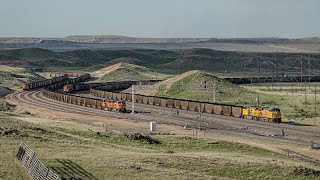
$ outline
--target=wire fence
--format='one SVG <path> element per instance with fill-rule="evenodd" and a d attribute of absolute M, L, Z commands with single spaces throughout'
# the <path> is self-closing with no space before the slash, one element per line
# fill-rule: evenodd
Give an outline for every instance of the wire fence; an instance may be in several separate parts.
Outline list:
<path fill-rule="evenodd" d="M 17 155 L 17 158 L 26 169 L 28 173 L 31 177 L 34 180 L 61 180 L 60 176 L 56 174 L 48 168 L 41 162 L 39 160 L 37 157 L 36 153 L 25 144 L 26 143 L 21 142 L 19 148 Z"/>

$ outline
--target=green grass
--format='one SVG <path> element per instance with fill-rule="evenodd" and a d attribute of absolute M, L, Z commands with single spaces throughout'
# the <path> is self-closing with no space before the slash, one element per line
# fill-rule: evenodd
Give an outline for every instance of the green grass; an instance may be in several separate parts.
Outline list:
<path fill-rule="evenodd" d="M 0 86 L 5 87 L 7 87 L 11 89 L 18 90 L 20 89 L 20 85 L 25 82 L 38 81 L 44 79 L 29 72 L 22 68 L 18 68 L 1 65 L 0 66 Z"/>
<path fill-rule="evenodd" d="M 125 66 L 106 74 L 99 78 L 99 81 L 105 82 L 108 81 L 132 81 L 143 80 L 158 79 L 163 79 L 167 77 L 167 75 L 160 73 L 155 72 L 149 69 L 146 69 L 138 68 L 134 66 L 128 66 L 130 67 Z"/>
<path fill-rule="evenodd" d="M 283 155 L 259 148 L 237 143 L 207 139 L 173 136 L 150 136 L 160 143 L 154 144 L 150 144 L 140 140 L 130 140 L 118 132 L 112 131 L 101 131 L 98 127 L 67 121 L 54 122 L 53 120 L 36 120 L 37 124 L 30 123 L 28 120 L 34 118 L 34 115 L 29 115 L 10 113 L 1 113 L 0 121 L 1 127 L 17 129 L 22 135 L 16 135 L 0 136 L 1 153 L 0 154 L 0 178 L 5 179 L 26 179 L 27 175 L 24 169 L 15 158 L 18 146 L 21 140 L 25 142 L 35 151 L 42 162 L 56 172 L 66 176 L 81 176 L 87 179 L 197 179 L 209 179 L 213 177 L 221 178 L 244 179 L 316 179 L 320 176 L 312 175 L 296 174 L 294 166 L 300 165 L 311 168 L 320 169 L 320 165 L 311 163 L 296 159 L 290 159 Z M 22 119 L 26 118 L 27 122 L 16 118 Z M 50 126 L 47 122 L 53 122 Z M 99 130 L 100 134 L 96 134 Z"/>
<path fill-rule="evenodd" d="M 195 72 L 177 81 L 175 81 L 170 85 L 165 84 L 165 82 L 160 86 L 156 96 L 168 97 L 193 100 L 208 102 L 213 102 L 214 83 L 216 87 L 216 102 L 220 103 L 231 104 L 244 105 L 248 103 L 248 99 L 256 95 L 256 93 L 241 87 L 225 81 L 203 71 L 195 71 Z"/>
<path fill-rule="evenodd" d="M 318 118 L 318 114 L 315 114 L 314 96 L 314 84 L 312 84 L 310 91 L 307 87 L 307 93 L 304 92 L 304 88 L 301 89 L 301 84 L 294 83 L 293 86 L 289 83 L 290 84 L 284 84 L 282 85 L 278 84 L 274 84 L 273 90 L 270 84 L 263 84 L 252 86 L 251 85 L 243 86 L 244 87 L 259 94 L 261 105 L 272 104 L 277 107 L 281 109 L 283 119 L 286 120 L 291 118 L 295 118 L 298 123 L 314 125 L 320 125 L 320 119 Z M 317 107 L 316 112 L 320 112 L 320 107 L 318 106 L 320 103 L 320 94 L 317 93 Z M 305 103 L 305 96 L 307 101 Z"/>
<path fill-rule="evenodd" d="M 260 68 L 265 70 L 265 61 L 270 59 L 274 63 L 296 59 L 298 54 L 290 53 L 280 53 L 276 54 L 272 53 L 255 53 L 219 51 L 208 49 L 191 49 L 179 51 L 157 50 L 141 50 L 137 49 L 129 50 L 90 50 L 86 49 L 63 52 L 54 52 L 49 50 L 36 48 L 28 48 L 26 49 L 0 50 L 0 60 L 24 60 L 28 62 L 32 65 L 58 70 L 62 67 L 67 70 L 73 67 L 78 67 L 75 69 L 88 70 L 95 70 L 110 65 L 110 63 L 118 62 L 117 59 L 126 58 L 134 59 L 133 63 L 150 68 L 151 69 L 165 73 L 170 73 L 175 74 L 196 69 L 209 71 L 213 73 L 236 72 L 242 72 L 245 74 L 249 71 L 254 71 L 257 67 L 257 58 L 259 55 L 262 63 Z M 311 58 L 320 59 L 319 55 L 314 54 Z M 300 66 L 300 62 L 296 61 L 293 65 Z M 316 64 L 311 64 L 312 66 L 316 66 Z M 245 63 L 245 70 L 243 67 Z"/>

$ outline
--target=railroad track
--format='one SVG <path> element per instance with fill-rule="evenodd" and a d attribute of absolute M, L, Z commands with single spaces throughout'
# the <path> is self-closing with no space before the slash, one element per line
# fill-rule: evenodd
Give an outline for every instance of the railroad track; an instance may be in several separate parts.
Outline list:
<path fill-rule="evenodd" d="M 92 116 L 110 117 L 123 118 L 149 122 L 151 120 L 157 120 L 157 122 L 172 125 L 177 125 L 181 126 L 188 125 L 195 128 L 199 126 L 208 130 L 216 130 L 235 135 L 240 134 L 248 136 L 258 136 L 266 140 L 272 138 L 276 141 L 278 141 L 303 145 L 307 145 L 312 140 L 320 143 L 320 128 L 316 127 L 312 127 L 294 126 L 286 124 L 277 124 L 254 121 L 231 117 L 220 116 L 211 114 L 202 114 L 201 122 L 197 119 L 199 115 L 195 112 L 183 110 L 179 110 L 180 115 L 173 114 L 177 110 L 164 107 L 154 106 L 135 103 L 136 110 L 144 112 L 151 112 L 149 113 L 135 113 L 134 115 L 126 113 L 123 114 L 119 113 L 111 112 L 100 109 L 66 103 L 45 97 L 39 90 L 35 91 L 30 91 L 18 93 L 14 93 L 6 96 L 7 101 L 14 104 L 23 104 L 27 106 L 45 108 L 59 112 L 85 115 Z M 284 137 L 268 137 L 265 135 L 276 133 L 280 133 L 283 128 L 288 136 Z M 250 130 L 243 130 L 243 127 L 248 127 Z M 129 108 L 132 103 L 128 103 Z"/>

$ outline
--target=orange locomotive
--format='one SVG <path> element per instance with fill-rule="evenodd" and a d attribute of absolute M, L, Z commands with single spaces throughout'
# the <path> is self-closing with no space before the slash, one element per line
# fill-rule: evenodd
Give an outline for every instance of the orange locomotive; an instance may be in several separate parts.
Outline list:
<path fill-rule="evenodd" d="M 118 101 L 111 99 L 103 99 L 101 103 L 102 110 L 103 109 L 110 111 L 121 112 L 126 112 L 126 105 L 125 101 Z M 72 84 L 67 85 L 63 86 L 63 92 L 67 92 L 68 93 L 72 92 L 76 90 L 76 86 Z"/>
<path fill-rule="evenodd" d="M 71 84 L 63 86 L 63 91 L 66 92 L 73 92 L 75 89 L 75 85 Z"/>
<path fill-rule="evenodd" d="M 118 101 L 111 99 L 104 99 L 101 104 L 101 107 L 106 110 L 110 111 L 121 112 L 126 112 L 126 105 L 125 101 Z"/>

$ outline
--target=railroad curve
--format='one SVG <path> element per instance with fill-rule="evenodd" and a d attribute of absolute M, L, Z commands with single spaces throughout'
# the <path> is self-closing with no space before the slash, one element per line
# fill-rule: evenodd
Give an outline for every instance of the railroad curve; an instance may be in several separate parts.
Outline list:
<path fill-rule="evenodd" d="M 304 126 L 296 126 L 285 124 L 275 124 L 236 118 L 232 117 L 221 116 L 210 114 L 202 114 L 201 123 L 198 118 L 200 116 L 195 112 L 184 110 L 180 110 L 179 116 L 175 114 L 176 110 L 165 107 L 163 107 L 141 104 L 136 103 L 135 106 L 138 111 L 148 113 L 136 113 L 132 114 L 126 113 L 123 114 L 114 112 L 107 111 L 100 109 L 77 105 L 59 101 L 45 97 L 40 90 L 30 91 L 10 94 L 5 97 L 9 103 L 17 105 L 22 104 L 29 107 L 37 107 L 49 109 L 58 112 L 86 115 L 87 116 L 94 116 L 124 118 L 139 121 L 146 121 L 155 120 L 159 123 L 182 126 L 188 125 L 196 129 L 199 125 L 209 131 L 220 131 L 228 134 L 254 137 L 258 137 L 262 139 L 270 139 L 284 143 L 292 143 L 305 146 L 309 144 L 310 139 L 320 143 L 320 127 Z M 283 128 L 287 136 L 283 137 L 273 137 L 271 134 L 280 133 Z M 129 101 L 128 106 L 132 105 Z M 247 127 L 249 129 L 244 129 L 243 127 Z"/>

